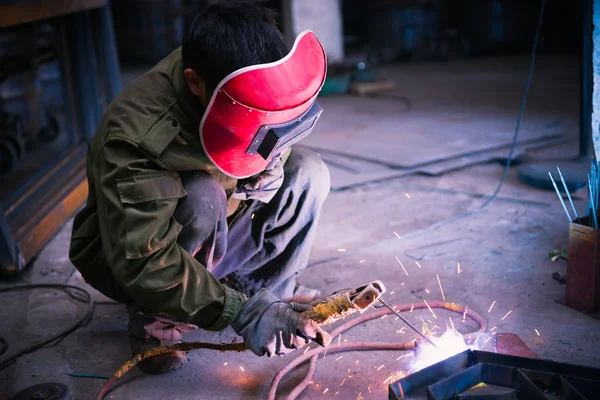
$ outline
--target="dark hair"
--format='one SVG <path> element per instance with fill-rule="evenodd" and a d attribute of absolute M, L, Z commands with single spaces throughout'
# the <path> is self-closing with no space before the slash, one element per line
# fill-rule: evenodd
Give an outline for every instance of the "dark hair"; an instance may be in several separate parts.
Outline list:
<path fill-rule="evenodd" d="M 264 1 L 250 0 L 226 0 L 211 5 L 194 19 L 184 39 L 182 49 L 182 61 L 184 69 L 190 68 L 205 80 L 210 90 L 214 90 L 220 81 L 230 73 L 247 66 L 277 61 L 285 56 L 289 50 L 282 34 L 277 27 L 275 12 L 265 7 Z"/>

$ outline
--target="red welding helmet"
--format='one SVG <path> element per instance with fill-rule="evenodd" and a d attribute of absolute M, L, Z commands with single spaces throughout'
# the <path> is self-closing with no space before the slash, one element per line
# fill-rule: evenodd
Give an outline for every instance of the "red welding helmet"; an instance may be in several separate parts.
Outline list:
<path fill-rule="evenodd" d="M 280 60 L 271 63 L 250 66 L 231 73 L 221 81 L 214 92 L 200 124 L 200 139 L 205 152 L 212 162 L 225 174 L 240 179 L 252 176 L 265 170 L 290 146 L 306 136 L 310 133 L 322 111 L 316 102 L 316 98 L 325 80 L 327 64 L 324 49 L 314 34 L 308 30 L 298 36 L 290 53 Z"/>

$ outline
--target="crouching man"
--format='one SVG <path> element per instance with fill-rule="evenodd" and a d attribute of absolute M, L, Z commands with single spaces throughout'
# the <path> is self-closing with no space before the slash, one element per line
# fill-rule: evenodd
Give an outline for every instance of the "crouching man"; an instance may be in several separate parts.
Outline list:
<path fill-rule="evenodd" d="M 200 328 L 219 332 L 231 325 L 256 355 L 283 355 L 313 340 L 326 346 L 331 339 L 323 329 L 300 314 L 319 293 L 297 283 L 297 275 L 306 267 L 319 215 L 330 188 L 328 170 L 316 152 L 290 146 L 310 133 L 321 111 L 315 100 L 325 79 L 326 59 L 322 46 L 311 31 L 300 34 L 290 52 L 276 26 L 272 12 L 256 1 L 231 0 L 214 4 L 196 18 L 182 45 L 149 71 L 128 85 L 110 104 L 92 141 L 87 154 L 88 201 L 75 218 L 69 257 L 88 283 L 110 298 L 128 305 L 133 353 L 159 345 L 180 343 L 184 332 Z M 183 351 L 146 359 L 139 367 L 154 374 L 179 368 L 186 361 Z"/>

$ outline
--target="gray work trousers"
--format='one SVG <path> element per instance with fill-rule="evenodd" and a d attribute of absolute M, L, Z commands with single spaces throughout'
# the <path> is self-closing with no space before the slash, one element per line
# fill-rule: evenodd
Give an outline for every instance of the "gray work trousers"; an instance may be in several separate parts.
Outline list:
<path fill-rule="evenodd" d="M 307 265 L 321 209 L 330 189 L 330 177 L 327 167 L 318 154 L 310 150 L 302 148 L 293 148 L 284 166 L 284 179 L 282 185 L 272 200 L 266 204 L 256 200 L 247 201 L 247 206 L 235 219 L 231 227 L 227 224 L 227 198 L 222 185 L 205 171 L 182 173 L 181 177 L 187 196 L 179 200 L 174 217 L 183 227 L 178 237 L 178 244 L 191 254 L 214 275 L 231 287 L 251 296 L 263 287 L 268 289 L 282 299 L 291 298 L 296 284 L 296 278 Z M 151 314 L 168 321 L 168 316 L 153 314 L 135 305 L 129 305 L 130 328 L 136 336 L 157 336 L 143 327 L 154 326 L 155 318 L 148 318 Z"/>

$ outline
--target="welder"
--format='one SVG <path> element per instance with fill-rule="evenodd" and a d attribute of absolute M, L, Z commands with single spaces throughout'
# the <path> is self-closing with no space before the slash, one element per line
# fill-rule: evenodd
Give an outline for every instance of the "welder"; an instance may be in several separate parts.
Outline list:
<path fill-rule="evenodd" d="M 283 355 L 312 341 L 326 346 L 332 339 L 314 322 L 299 315 L 319 293 L 298 283 L 297 277 L 306 267 L 321 209 L 330 189 L 329 171 L 317 153 L 293 145 L 310 133 L 322 111 L 316 99 L 326 77 L 326 52 L 311 31 L 301 33 L 290 50 L 276 25 L 274 13 L 257 1 L 230 0 L 213 4 L 195 18 L 182 44 L 155 67 L 129 84 L 109 105 L 89 146 L 86 166 L 89 189 L 87 203 L 74 220 L 69 257 L 86 282 L 110 298 L 127 305 L 134 354 L 162 344 L 181 343 L 183 333 L 199 328 L 220 332 L 230 325 L 256 355 Z M 182 351 L 146 359 L 138 366 L 146 372 L 161 373 L 181 367 L 187 358 Z"/>

